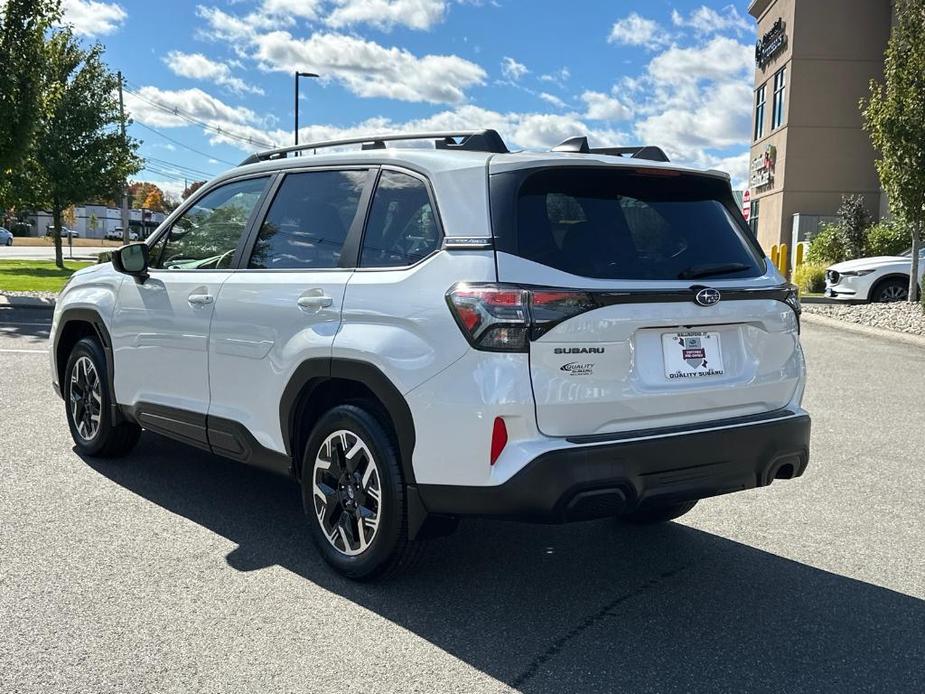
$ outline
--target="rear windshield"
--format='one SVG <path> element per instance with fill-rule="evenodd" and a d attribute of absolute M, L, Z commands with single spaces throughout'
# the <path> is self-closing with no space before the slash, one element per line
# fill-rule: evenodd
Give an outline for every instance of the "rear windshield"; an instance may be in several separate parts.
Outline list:
<path fill-rule="evenodd" d="M 496 248 L 574 275 L 603 279 L 658 280 L 755 277 L 764 273 L 757 246 L 733 215 L 734 206 L 727 183 L 717 178 L 694 175 L 646 175 L 634 170 L 559 168 L 523 175 L 518 187 L 511 181 L 492 186 L 492 206 L 509 206 L 511 214 L 494 215 Z M 496 196 L 507 197 L 513 192 L 514 200 L 498 200 Z"/>

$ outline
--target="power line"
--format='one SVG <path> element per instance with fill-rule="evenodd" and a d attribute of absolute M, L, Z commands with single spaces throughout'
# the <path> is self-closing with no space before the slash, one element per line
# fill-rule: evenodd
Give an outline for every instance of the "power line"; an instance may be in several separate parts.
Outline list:
<path fill-rule="evenodd" d="M 218 174 L 208 172 L 154 157 L 147 156 L 143 158 L 147 161 L 153 161 L 155 164 L 169 168 L 175 169 L 178 173 L 183 174 L 200 175 L 209 177 L 213 177 Z"/>
<path fill-rule="evenodd" d="M 176 107 L 167 106 L 151 99 L 141 94 L 133 89 L 126 88 L 125 91 L 154 107 L 164 112 L 187 121 L 223 136 L 251 145 L 272 148 L 276 145 L 248 136 L 244 136 L 224 128 L 210 124 Z"/>
<path fill-rule="evenodd" d="M 204 157 L 213 159 L 219 162 L 232 166 L 236 166 L 237 164 L 222 159 L 213 155 L 204 153 L 185 144 L 151 127 L 137 121 L 132 124 L 150 131 L 171 142 L 192 152 Z"/>

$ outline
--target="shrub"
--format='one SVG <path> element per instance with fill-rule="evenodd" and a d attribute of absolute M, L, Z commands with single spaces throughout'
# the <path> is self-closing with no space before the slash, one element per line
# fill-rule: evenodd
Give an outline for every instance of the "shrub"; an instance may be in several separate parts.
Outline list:
<path fill-rule="evenodd" d="M 843 235 L 839 226 L 832 224 L 826 224 L 822 228 L 810 242 L 806 258 L 808 263 L 819 265 L 841 262 L 848 258 L 848 252 L 844 243 Z"/>
<path fill-rule="evenodd" d="M 801 293 L 821 293 L 825 287 L 825 274 L 826 266 L 821 264 L 803 263 L 794 270 L 793 277 L 793 281 L 799 288 Z"/>
<path fill-rule="evenodd" d="M 867 230 L 871 224 L 871 216 L 864 204 L 864 198 L 860 195 L 843 195 L 841 204 L 837 212 L 838 220 L 838 226 L 846 252 L 846 259 L 853 259 L 863 256 Z"/>
<path fill-rule="evenodd" d="M 911 243 L 911 236 L 908 230 L 901 224 L 893 220 L 879 222 L 868 230 L 865 246 L 865 256 L 890 256 L 897 255 L 908 248 Z"/>

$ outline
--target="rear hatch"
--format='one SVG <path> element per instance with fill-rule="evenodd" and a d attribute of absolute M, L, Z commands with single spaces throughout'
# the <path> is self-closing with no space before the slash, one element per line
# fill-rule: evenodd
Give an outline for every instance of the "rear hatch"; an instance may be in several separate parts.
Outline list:
<path fill-rule="evenodd" d="M 492 212 L 499 284 L 526 289 L 532 325 L 528 349 L 539 430 L 550 436 L 592 436 L 725 420 L 782 410 L 794 398 L 804 368 L 798 340 L 798 317 L 791 290 L 769 265 L 738 212 L 726 178 L 649 166 L 561 166 L 491 173 Z"/>

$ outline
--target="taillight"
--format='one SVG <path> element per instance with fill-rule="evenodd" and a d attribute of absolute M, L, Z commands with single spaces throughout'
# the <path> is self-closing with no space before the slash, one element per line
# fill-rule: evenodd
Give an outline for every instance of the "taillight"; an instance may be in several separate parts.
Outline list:
<path fill-rule="evenodd" d="M 454 285 L 447 293 L 447 302 L 460 328 L 472 346 L 477 349 L 491 351 L 522 352 L 527 351 L 529 340 L 537 338 L 562 321 L 597 307 L 594 298 L 586 292 L 551 289 L 531 289 L 499 284 L 463 284 Z"/>
<path fill-rule="evenodd" d="M 492 435 L 490 451 L 490 464 L 494 465 L 506 445 L 508 441 L 508 435 L 504 419 L 500 417 L 496 417 L 494 421 Z"/>

